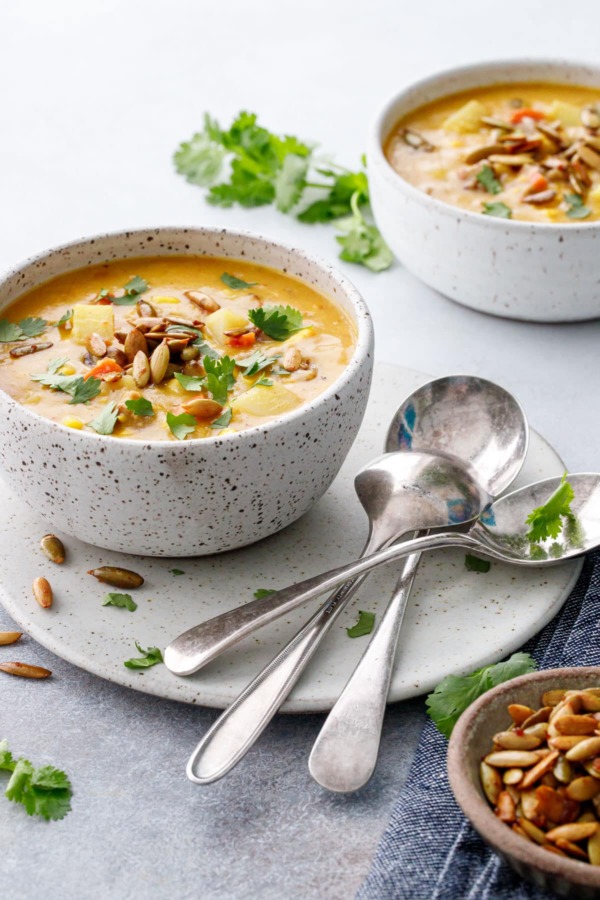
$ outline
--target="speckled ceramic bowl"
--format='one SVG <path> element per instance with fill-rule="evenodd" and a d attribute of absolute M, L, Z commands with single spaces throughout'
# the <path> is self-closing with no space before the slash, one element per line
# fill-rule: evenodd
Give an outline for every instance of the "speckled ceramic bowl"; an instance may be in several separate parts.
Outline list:
<path fill-rule="evenodd" d="M 414 108 L 452 93 L 492 84 L 524 81 L 578 84 L 600 88 L 600 67 L 548 60 L 525 60 L 483 63 L 442 72 L 410 86 L 393 96 L 377 115 L 369 136 L 368 159 L 371 200 L 378 226 L 401 262 L 424 282 L 459 303 L 498 316 L 545 322 L 574 321 L 600 317 L 600 222 L 536 223 L 507 220 L 482 215 L 438 201 L 410 184 L 394 170 L 384 155 L 383 146 L 396 121 Z"/>
<path fill-rule="evenodd" d="M 491 750 L 493 734 L 505 729 L 510 719 L 506 710 L 509 703 L 519 703 L 539 709 L 542 692 L 555 688 L 577 689 L 600 686 L 600 667 L 581 667 L 538 671 L 504 683 L 483 695 L 463 713 L 453 731 L 448 750 L 448 770 L 451 786 L 457 801 L 479 834 L 526 880 L 559 896 L 579 900 L 597 900 L 600 896 L 600 867 L 558 856 L 543 850 L 536 844 L 515 833 L 495 816 L 483 793 L 478 774 L 480 759 Z"/>
<path fill-rule="evenodd" d="M 74 430 L 44 418 L 0 391 L 0 471 L 14 490 L 51 525 L 99 547 L 132 553 L 162 556 L 202 556 L 246 545 L 276 532 L 305 513 L 332 483 L 357 433 L 366 407 L 372 374 L 373 332 L 369 311 L 353 285 L 331 267 L 298 250 L 258 236 L 204 228 L 161 228 L 90 237 L 43 253 L 8 273 L 0 282 L 0 310 L 26 290 L 64 272 L 104 260 L 157 255 L 208 255 L 249 260 L 285 271 L 321 291 L 350 315 L 357 328 L 357 344 L 350 362 L 336 382 L 314 400 L 272 422 L 227 436 L 178 442 L 117 439 Z"/>

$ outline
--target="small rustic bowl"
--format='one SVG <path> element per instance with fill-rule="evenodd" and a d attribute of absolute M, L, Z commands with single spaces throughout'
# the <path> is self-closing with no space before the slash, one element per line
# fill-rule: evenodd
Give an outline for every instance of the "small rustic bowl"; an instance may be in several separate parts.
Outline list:
<path fill-rule="evenodd" d="M 481 837 L 524 879 L 561 897 L 588 900 L 600 897 L 600 867 L 558 856 L 543 850 L 536 844 L 518 835 L 496 817 L 485 796 L 479 780 L 479 765 L 481 758 L 491 751 L 493 735 L 502 730 L 511 722 L 506 708 L 509 703 L 519 703 L 539 709 L 542 692 L 554 688 L 579 689 L 586 687 L 600 687 L 600 666 L 543 670 L 509 680 L 486 693 L 464 711 L 453 731 L 448 750 L 448 769 L 450 784 L 458 803 Z"/>
<path fill-rule="evenodd" d="M 143 441 L 108 437 L 71 429 L 49 420 L 0 391 L 0 471 L 16 493 L 54 527 L 97 546 L 123 552 L 161 556 L 198 556 L 229 550 L 257 541 L 283 528 L 307 511 L 331 484 L 357 434 L 367 403 L 373 364 L 373 325 L 365 303 L 351 283 L 333 268 L 301 251 L 259 236 L 207 228 L 162 228 L 110 234 L 80 240 L 40 254 L 13 270 L 0 280 L 0 310 L 26 290 L 65 272 L 106 260 L 148 256 L 209 255 L 255 262 L 279 269 L 321 291 L 350 316 L 358 332 L 355 353 L 339 378 L 315 399 L 269 423 L 221 437 L 180 441 Z"/>
<path fill-rule="evenodd" d="M 372 207 L 378 226 L 401 262 L 424 282 L 459 303 L 498 316 L 544 322 L 575 321 L 600 317 L 599 264 L 600 222 L 536 223 L 501 219 L 474 213 L 433 198 L 409 183 L 391 167 L 382 149 L 396 121 L 417 107 L 453 93 L 489 85 L 522 81 L 588 85 L 600 89 L 600 67 L 560 61 L 538 60 L 515 60 L 477 64 L 442 72 L 407 87 L 388 100 L 375 119 L 369 137 L 367 154 Z"/>

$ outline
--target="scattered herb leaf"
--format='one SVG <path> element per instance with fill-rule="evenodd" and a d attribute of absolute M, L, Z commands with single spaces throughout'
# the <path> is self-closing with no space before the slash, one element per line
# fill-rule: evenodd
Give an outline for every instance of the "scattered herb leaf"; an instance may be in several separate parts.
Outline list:
<path fill-rule="evenodd" d="M 220 276 L 220 280 L 228 287 L 235 290 L 241 290 L 250 288 L 256 285 L 256 282 L 250 283 L 231 275 L 228 273 L 224 273 Z"/>
<path fill-rule="evenodd" d="M 591 215 L 592 210 L 585 206 L 584 202 L 581 196 L 575 193 L 566 194 L 564 198 L 568 205 L 567 216 L 572 219 L 584 219 Z"/>
<path fill-rule="evenodd" d="M 232 412 L 231 408 L 226 408 L 220 416 L 212 422 L 210 427 L 215 429 L 227 427 L 230 423 L 232 418 Z"/>
<path fill-rule="evenodd" d="M 285 340 L 302 328 L 302 316 L 299 311 L 289 306 L 266 306 L 249 310 L 248 316 L 254 325 L 274 340 L 281 341 Z"/>
<path fill-rule="evenodd" d="M 246 378 L 253 376 L 259 372 L 275 363 L 280 358 L 280 354 L 270 357 L 265 356 L 260 350 L 256 350 L 248 357 L 236 360 L 236 365 L 244 370 L 243 374 Z"/>
<path fill-rule="evenodd" d="M 20 321 L 18 325 L 24 337 L 32 337 L 40 335 L 44 332 L 48 324 L 46 320 L 36 317 L 29 317 Z"/>
<path fill-rule="evenodd" d="M 477 181 L 488 193 L 496 195 L 502 191 L 502 186 L 490 165 L 485 164 L 476 176 Z"/>
<path fill-rule="evenodd" d="M 155 647 L 151 647 L 146 650 L 144 650 L 136 640 L 135 645 L 139 653 L 142 654 L 141 658 L 133 658 L 125 661 L 124 664 L 127 668 L 134 669 L 145 669 L 164 662 L 161 650 Z"/>
<path fill-rule="evenodd" d="M 259 588 L 253 592 L 253 597 L 259 600 L 264 598 L 276 592 L 275 590 L 271 589 L 265 589 Z"/>
<path fill-rule="evenodd" d="M 1 319 L 0 322 L 0 342 L 15 342 L 21 340 L 23 336 L 21 330 L 18 325 L 12 323 L 5 319 Z"/>
<path fill-rule="evenodd" d="M 197 421 L 192 415 L 185 413 L 178 415 L 168 412 L 166 416 L 167 425 L 175 437 L 179 440 L 184 440 L 187 435 L 195 431 L 197 425 Z"/>
<path fill-rule="evenodd" d="M 567 475 L 565 471 L 559 486 L 545 504 L 533 510 L 528 516 L 526 522 L 532 527 L 527 534 L 527 539 L 532 543 L 536 544 L 550 538 L 556 539 L 562 530 L 563 526 L 563 519 L 569 519 L 574 518 L 571 509 L 571 503 L 575 496 L 573 489 L 567 479 Z"/>
<path fill-rule="evenodd" d="M 0 745 L 0 770 L 9 771 L 11 775 L 4 794 L 10 801 L 22 804 L 25 808 L 28 815 L 39 815 L 47 821 L 63 819 L 71 808 L 72 787 L 68 777 L 63 771 L 48 765 L 36 769 L 30 762 L 22 757 L 15 760 L 8 748 L 7 740 L 1 740 Z"/>
<path fill-rule="evenodd" d="M 75 375 L 70 376 L 58 374 L 60 369 L 70 360 L 66 358 L 61 358 L 49 362 L 46 373 L 31 376 L 31 379 L 54 390 L 59 390 L 71 395 L 71 404 L 78 403 L 84 403 L 98 395 L 102 386 L 102 381 L 90 375 L 86 380 L 83 376 Z"/>
<path fill-rule="evenodd" d="M 67 309 L 61 317 L 56 324 L 57 327 L 62 327 L 72 319 L 73 315 L 73 309 Z"/>
<path fill-rule="evenodd" d="M 72 390 L 67 390 L 67 393 L 71 393 L 72 397 L 70 404 L 85 403 L 94 398 L 99 394 L 102 386 L 102 381 L 92 376 L 85 379 L 82 377 L 77 378 Z"/>
<path fill-rule="evenodd" d="M 155 414 L 152 403 L 144 397 L 125 401 L 125 405 L 134 415 L 146 417 L 154 416 Z"/>
<path fill-rule="evenodd" d="M 483 214 L 506 219 L 512 218 L 512 209 L 502 202 L 497 202 L 487 203 L 487 202 L 483 204 Z"/>
<path fill-rule="evenodd" d="M 110 592 L 106 594 L 102 604 L 104 606 L 113 606 L 126 609 L 130 611 L 135 611 L 137 608 L 137 604 L 133 599 L 130 594 Z"/>
<path fill-rule="evenodd" d="M 115 402 L 109 402 L 100 412 L 96 418 L 89 423 L 89 426 L 95 430 L 98 434 L 105 435 L 111 435 L 117 422 L 118 410 Z"/>
<path fill-rule="evenodd" d="M 391 252 L 377 228 L 366 221 L 359 208 L 359 196 L 356 192 L 351 199 L 352 216 L 338 221 L 337 228 L 344 233 L 335 238 L 342 247 L 340 257 L 348 262 L 359 263 L 376 272 L 382 271 L 390 267 L 393 257 Z"/>
<path fill-rule="evenodd" d="M 463 711 L 480 696 L 498 684 L 535 670 L 537 666 L 532 657 L 526 653 L 515 653 L 506 661 L 484 667 L 466 676 L 450 675 L 443 679 L 426 699 L 427 710 L 439 731 L 447 737 L 451 735 L 453 728 Z"/>
<path fill-rule="evenodd" d="M 204 376 L 191 376 L 176 372 L 174 375 L 176 379 L 183 388 L 188 391 L 203 391 L 206 387 Z"/>
<path fill-rule="evenodd" d="M 174 575 L 175 576 L 181 576 L 185 574 L 185 571 L 177 568 L 170 569 L 170 573 Z"/>
<path fill-rule="evenodd" d="M 349 638 L 357 638 L 371 633 L 373 629 L 375 621 L 375 613 L 359 610 L 359 615 L 358 622 L 353 626 L 346 629 Z"/>
<path fill-rule="evenodd" d="M 227 401 L 228 395 L 228 391 L 232 389 L 235 383 L 235 379 L 233 373 L 236 365 L 236 361 L 228 356 L 224 356 L 217 360 L 212 359 L 208 356 L 203 357 L 203 363 L 206 374 L 204 381 L 206 387 L 216 402 L 223 404 Z"/>
<path fill-rule="evenodd" d="M 269 387 L 273 386 L 273 380 L 266 377 L 267 376 L 263 376 L 256 382 L 255 386 L 265 386 Z"/>
<path fill-rule="evenodd" d="M 141 277 L 136 275 L 130 279 L 124 287 L 125 294 L 121 297 L 111 297 L 113 305 L 121 306 L 134 305 L 138 300 L 140 295 L 147 291 L 149 286 L 147 282 Z"/>
<path fill-rule="evenodd" d="M 44 332 L 48 324 L 46 320 L 36 317 L 29 317 L 22 320 L 17 324 L 12 323 L 5 319 L 0 320 L 0 342 L 14 342 L 23 340 L 30 337 L 38 336 Z"/>
<path fill-rule="evenodd" d="M 470 554 L 465 554 L 465 567 L 470 571 L 481 573 L 486 573 L 490 570 L 491 564 L 489 560 L 485 560 Z"/>

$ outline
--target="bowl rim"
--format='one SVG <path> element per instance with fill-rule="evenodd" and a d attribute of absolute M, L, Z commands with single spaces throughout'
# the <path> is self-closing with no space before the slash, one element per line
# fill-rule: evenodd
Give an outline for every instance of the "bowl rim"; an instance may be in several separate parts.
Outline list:
<path fill-rule="evenodd" d="M 557 682 L 559 687 L 561 678 L 596 678 L 600 684 L 600 666 L 544 668 L 503 682 L 485 693 L 470 705 L 460 717 L 452 732 L 448 746 L 447 767 L 449 782 L 456 801 L 477 832 L 495 851 L 514 857 L 524 866 L 532 867 L 582 885 L 600 887 L 600 868 L 585 862 L 563 857 L 546 852 L 533 842 L 525 840 L 497 818 L 487 800 L 477 792 L 471 781 L 464 748 L 470 737 L 470 733 L 477 720 L 485 716 L 485 711 L 492 699 L 504 695 L 517 703 L 519 689 L 527 685 Z"/>
<path fill-rule="evenodd" d="M 568 233 L 587 232 L 600 228 L 600 220 L 564 222 L 535 222 L 486 216 L 433 197 L 413 185 L 394 169 L 384 153 L 383 145 L 391 129 L 385 127 L 386 118 L 394 116 L 394 110 L 408 94 L 417 89 L 442 85 L 447 77 L 490 72 L 489 85 L 506 83 L 504 79 L 493 80 L 493 73 L 508 66 L 538 68 L 542 72 L 550 66 L 568 70 L 588 69 L 598 76 L 598 89 L 600 93 L 600 65 L 596 62 L 582 61 L 578 62 L 558 57 L 517 57 L 508 57 L 473 63 L 437 70 L 433 73 L 411 82 L 390 96 L 380 107 L 372 120 L 369 132 L 367 158 L 369 163 L 378 165 L 387 178 L 389 184 L 401 188 L 413 199 L 429 205 L 436 212 L 449 216 L 460 215 L 470 221 L 480 223 L 482 227 L 549 232 L 553 234 L 565 229 Z M 551 78 L 540 77 L 539 83 L 562 84 Z M 461 91 L 439 91 L 438 99 Z M 399 117 L 395 115 L 394 125 Z M 413 109 L 420 108 L 418 103 Z"/>
<path fill-rule="evenodd" d="M 150 440 L 122 437 L 115 439 L 120 447 L 128 446 L 139 450 L 146 447 L 168 448 L 175 452 L 185 452 L 181 448 L 193 446 L 221 446 L 223 442 L 232 443 L 270 431 L 282 424 L 286 425 L 306 415 L 332 396 L 367 361 L 374 339 L 374 328 L 371 313 L 362 295 L 346 275 L 321 257 L 282 241 L 267 237 L 257 232 L 209 226 L 166 225 L 122 229 L 94 234 L 58 244 L 30 256 L 0 273 L 0 290 L 12 278 L 51 256 L 103 240 L 152 235 L 166 237 L 192 233 L 251 241 L 282 250 L 305 262 L 331 277 L 349 301 L 355 313 L 356 342 L 352 356 L 335 381 L 313 399 L 267 422 L 224 435 L 215 434 L 204 438 L 173 440 L 168 438 Z M 107 444 L 112 436 L 70 427 L 46 417 L 27 407 L 0 387 L 0 394 L 10 406 L 16 407 L 19 412 L 31 416 L 34 421 L 66 432 L 74 440 L 96 440 Z M 165 253 L 156 250 L 151 256 L 199 256 L 198 252 Z M 82 265 L 72 269 L 66 268 L 62 274 L 86 267 Z M 294 280 L 303 281 L 299 276 L 282 273 Z M 243 257 L 240 262 L 254 262 L 253 258 Z M 325 293 L 328 300 L 336 306 L 336 301 Z M 115 261 L 129 258 L 115 256 Z M 8 305 L 18 301 L 19 294 Z M 227 258 L 235 261 L 239 257 L 231 256 Z M 255 263 L 268 268 L 268 264 Z M 54 276 L 45 280 L 52 281 Z"/>

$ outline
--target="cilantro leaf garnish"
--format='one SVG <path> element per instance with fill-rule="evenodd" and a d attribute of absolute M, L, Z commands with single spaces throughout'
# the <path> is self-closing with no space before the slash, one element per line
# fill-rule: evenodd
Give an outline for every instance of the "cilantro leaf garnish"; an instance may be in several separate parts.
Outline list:
<path fill-rule="evenodd" d="M 73 309 L 68 309 L 63 314 L 56 324 L 57 327 L 61 327 L 70 322 L 73 316 Z"/>
<path fill-rule="evenodd" d="M 349 638 L 356 638 L 370 634 L 374 628 L 375 614 L 371 612 L 359 610 L 359 617 L 357 623 L 353 626 L 346 629 Z"/>
<path fill-rule="evenodd" d="M 155 412 L 152 403 L 144 397 L 125 401 L 125 405 L 134 415 L 146 417 L 154 416 Z"/>
<path fill-rule="evenodd" d="M 232 418 L 232 410 L 228 406 L 223 412 L 220 416 L 211 423 L 210 427 L 215 429 L 219 428 L 223 428 L 227 427 L 230 423 Z"/>
<path fill-rule="evenodd" d="M 255 386 L 265 386 L 269 387 L 273 386 L 273 382 L 272 379 L 270 379 L 263 375 L 256 383 Z"/>
<path fill-rule="evenodd" d="M 7 741 L 3 739 L 0 743 L 0 770 L 10 772 L 11 776 L 6 787 L 5 795 L 10 801 L 22 804 L 29 815 L 38 815 L 47 821 L 62 819 L 71 809 L 72 788 L 68 777 L 64 772 L 51 766 L 46 765 L 36 769 L 30 762 L 22 757 L 15 759 L 9 751 Z"/>
<path fill-rule="evenodd" d="M 465 554 L 465 566 L 467 570 L 480 573 L 486 573 L 490 570 L 491 564 L 489 560 L 485 560 L 471 554 Z"/>
<path fill-rule="evenodd" d="M 559 486 L 545 504 L 533 510 L 528 516 L 526 522 L 532 527 L 527 534 L 527 538 L 531 543 L 536 544 L 550 538 L 556 539 L 563 528 L 563 519 L 568 520 L 572 518 L 571 503 L 574 499 L 575 495 L 572 487 L 567 480 L 567 474 L 565 471 Z"/>
<path fill-rule="evenodd" d="M 299 311 L 289 306 L 266 306 L 249 310 L 248 316 L 254 325 L 274 340 L 281 341 L 285 340 L 302 328 L 302 316 Z"/>
<path fill-rule="evenodd" d="M 179 383 L 185 390 L 192 391 L 203 391 L 206 387 L 204 376 L 191 376 L 176 372 L 174 376 Z"/>
<path fill-rule="evenodd" d="M 259 588 L 253 592 L 254 598 L 258 599 L 262 599 L 276 592 L 272 589 L 265 589 Z"/>
<path fill-rule="evenodd" d="M 167 425 L 175 437 L 179 440 L 184 440 L 187 435 L 195 431 L 197 424 L 197 420 L 191 415 L 187 413 L 176 415 L 169 411 L 166 416 Z"/>
<path fill-rule="evenodd" d="M 375 272 L 389 268 L 393 260 L 393 255 L 377 228 L 365 220 L 359 208 L 359 195 L 357 191 L 351 199 L 352 216 L 338 221 L 337 228 L 344 233 L 335 238 L 343 248 L 339 257 L 346 261 L 360 263 Z"/>
<path fill-rule="evenodd" d="M 512 218 L 512 209 L 502 202 L 483 203 L 483 214 L 506 219 Z"/>
<path fill-rule="evenodd" d="M 89 421 L 89 426 L 99 434 L 104 435 L 108 435 L 112 434 L 117 421 L 118 411 L 116 404 L 110 401 L 90 423 Z"/>
<path fill-rule="evenodd" d="M 156 647 L 150 647 L 145 651 L 136 640 L 135 645 L 138 651 L 142 656 L 139 658 L 133 658 L 125 661 L 124 664 L 127 668 L 134 669 L 145 669 L 164 662 L 161 650 Z"/>
<path fill-rule="evenodd" d="M 114 606 L 120 608 L 124 608 L 130 611 L 135 611 L 137 608 L 137 604 L 133 599 L 130 594 L 110 592 L 106 594 L 102 604 L 104 606 Z"/>
<path fill-rule="evenodd" d="M 490 165 L 485 164 L 476 176 L 477 181 L 489 194 L 499 194 L 502 190 L 502 186 L 491 167 Z"/>
<path fill-rule="evenodd" d="M 113 305 L 122 306 L 134 305 L 137 301 L 142 293 L 146 292 L 149 287 L 148 283 L 141 277 L 136 275 L 131 278 L 124 286 L 125 295 L 121 297 L 111 297 Z"/>
<path fill-rule="evenodd" d="M 220 276 L 220 280 L 228 287 L 235 290 L 241 290 L 250 288 L 256 285 L 256 282 L 250 283 L 229 274 L 225 272 Z"/>
<path fill-rule="evenodd" d="M 179 146 L 173 157 L 177 171 L 190 182 L 209 188 L 207 201 L 226 208 L 238 204 L 244 208 L 273 204 L 283 213 L 295 212 L 299 208 L 298 219 L 305 223 L 327 222 L 347 216 L 352 212 L 351 201 L 355 195 L 358 207 L 369 203 L 369 186 L 365 170 L 354 172 L 332 163 L 323 168 L 314 158 L 314 146 L 289 135 L 279 136 L 259 125 L 255 114 L 241 111 L 229 129 L 222 129 L 217 121 L 205 114 L 203 130 Z M 364 239 L 358 247 L 355 239 L 343 245 L 347 260 L 366 265 L 373 271 L 380 271 L 390 265 L 392 258 L 376 227 L 363 221 Z M 307 191 L 318 192 L 317 198 L 302 209 L 302 202 Z M 217 184 L 225 163 L 229 166 L 227 180 Z"/>
<path fill-rule="evenodd" d="M 236 362 L 237 366 L 244 369 L 243 373 L 245 377 L 250 377 L 267 368 L 281 358 L 280 354 L 270 357 L 265 356 L 260 350 L 256 350 L 249 356 L 242 359 L 237 358 Z"/>
<path fill-rule="evenodd" d="M 67 393 L 71 393 L 72 397 L 70 404 L 85 403 L 94 398 L 99 394 L 102 386 L 102 381 L 92 376 L 85 379 L 82 377 L 78 377 L 75 382 L 72 389 L 67 390 Z"/>
<path fill-rule="evenodd" d="M 168 571 L 175 576 L 180 576 L 185 574 L 184 570 L 176 569 L 178 568 L 174 568 Z"/>
<path fill-rule="evenodd" d="M 203 337 L 198 337 L 190 346 L 198 348 L 202 357 L 208 356 L 211 359 L 217 360 L 221 358 L 221 355 L 205 341 Z"/>
<path fill-rule="evenodd" d="M 585 206 L 583 199 L 579 194 L 573 193 L 569 194 L 566 194 L 564 198 L 568 205 L 567 216 L 572 219 L 584 219 L 591 215 L 592 210 Z"/>
<path fill-rule="evenodd" d="M 31 379 L 54 390 L 59 390 L 71 395 L 70 404 L 83 403 L 99 395 L 102 385 L 102 381 L 90 375 L 86 380 L 83 376 L 75 375 L 68 376 L 58 374 L 60 369 L 68 362 L 68 358 L 61 358 L 49 362 L 46 374 L 32 375 Z"/>
<path fill-rule="evenodd" d="M 38 336 L 44 332 L 48 324 L 47 320 L 37 317 L 28 317 L 15 324 L 5 319 L 0 320 L 0 342 L 7 342 L 20 341 L 30 337 Z"/>
<path fill-rule="evenodd" d="M 206 374 L 205 381 L 205 386 L 211 394 L 214 400 L 219 403 L 224 404 L 227 400 L 229 391 L 233 388 L 235 381 L 233 374 L 236 364 L 236 360 L 225 355 L 216 361 L 207 356 L 204 356 L 203 363 Z"/>
<path fill-rule="evenodd" d="M 439 731 L 449 738 L 455 725 L 464 710 L 481 695 L 496 685 L 535 670 L 537 666 L 532 657 L 526 653 L 515 653 L 506 661 L 484 667 L 466 676 L 450 675 L 443 679 L 426 699 L 427 710 Z"/>

